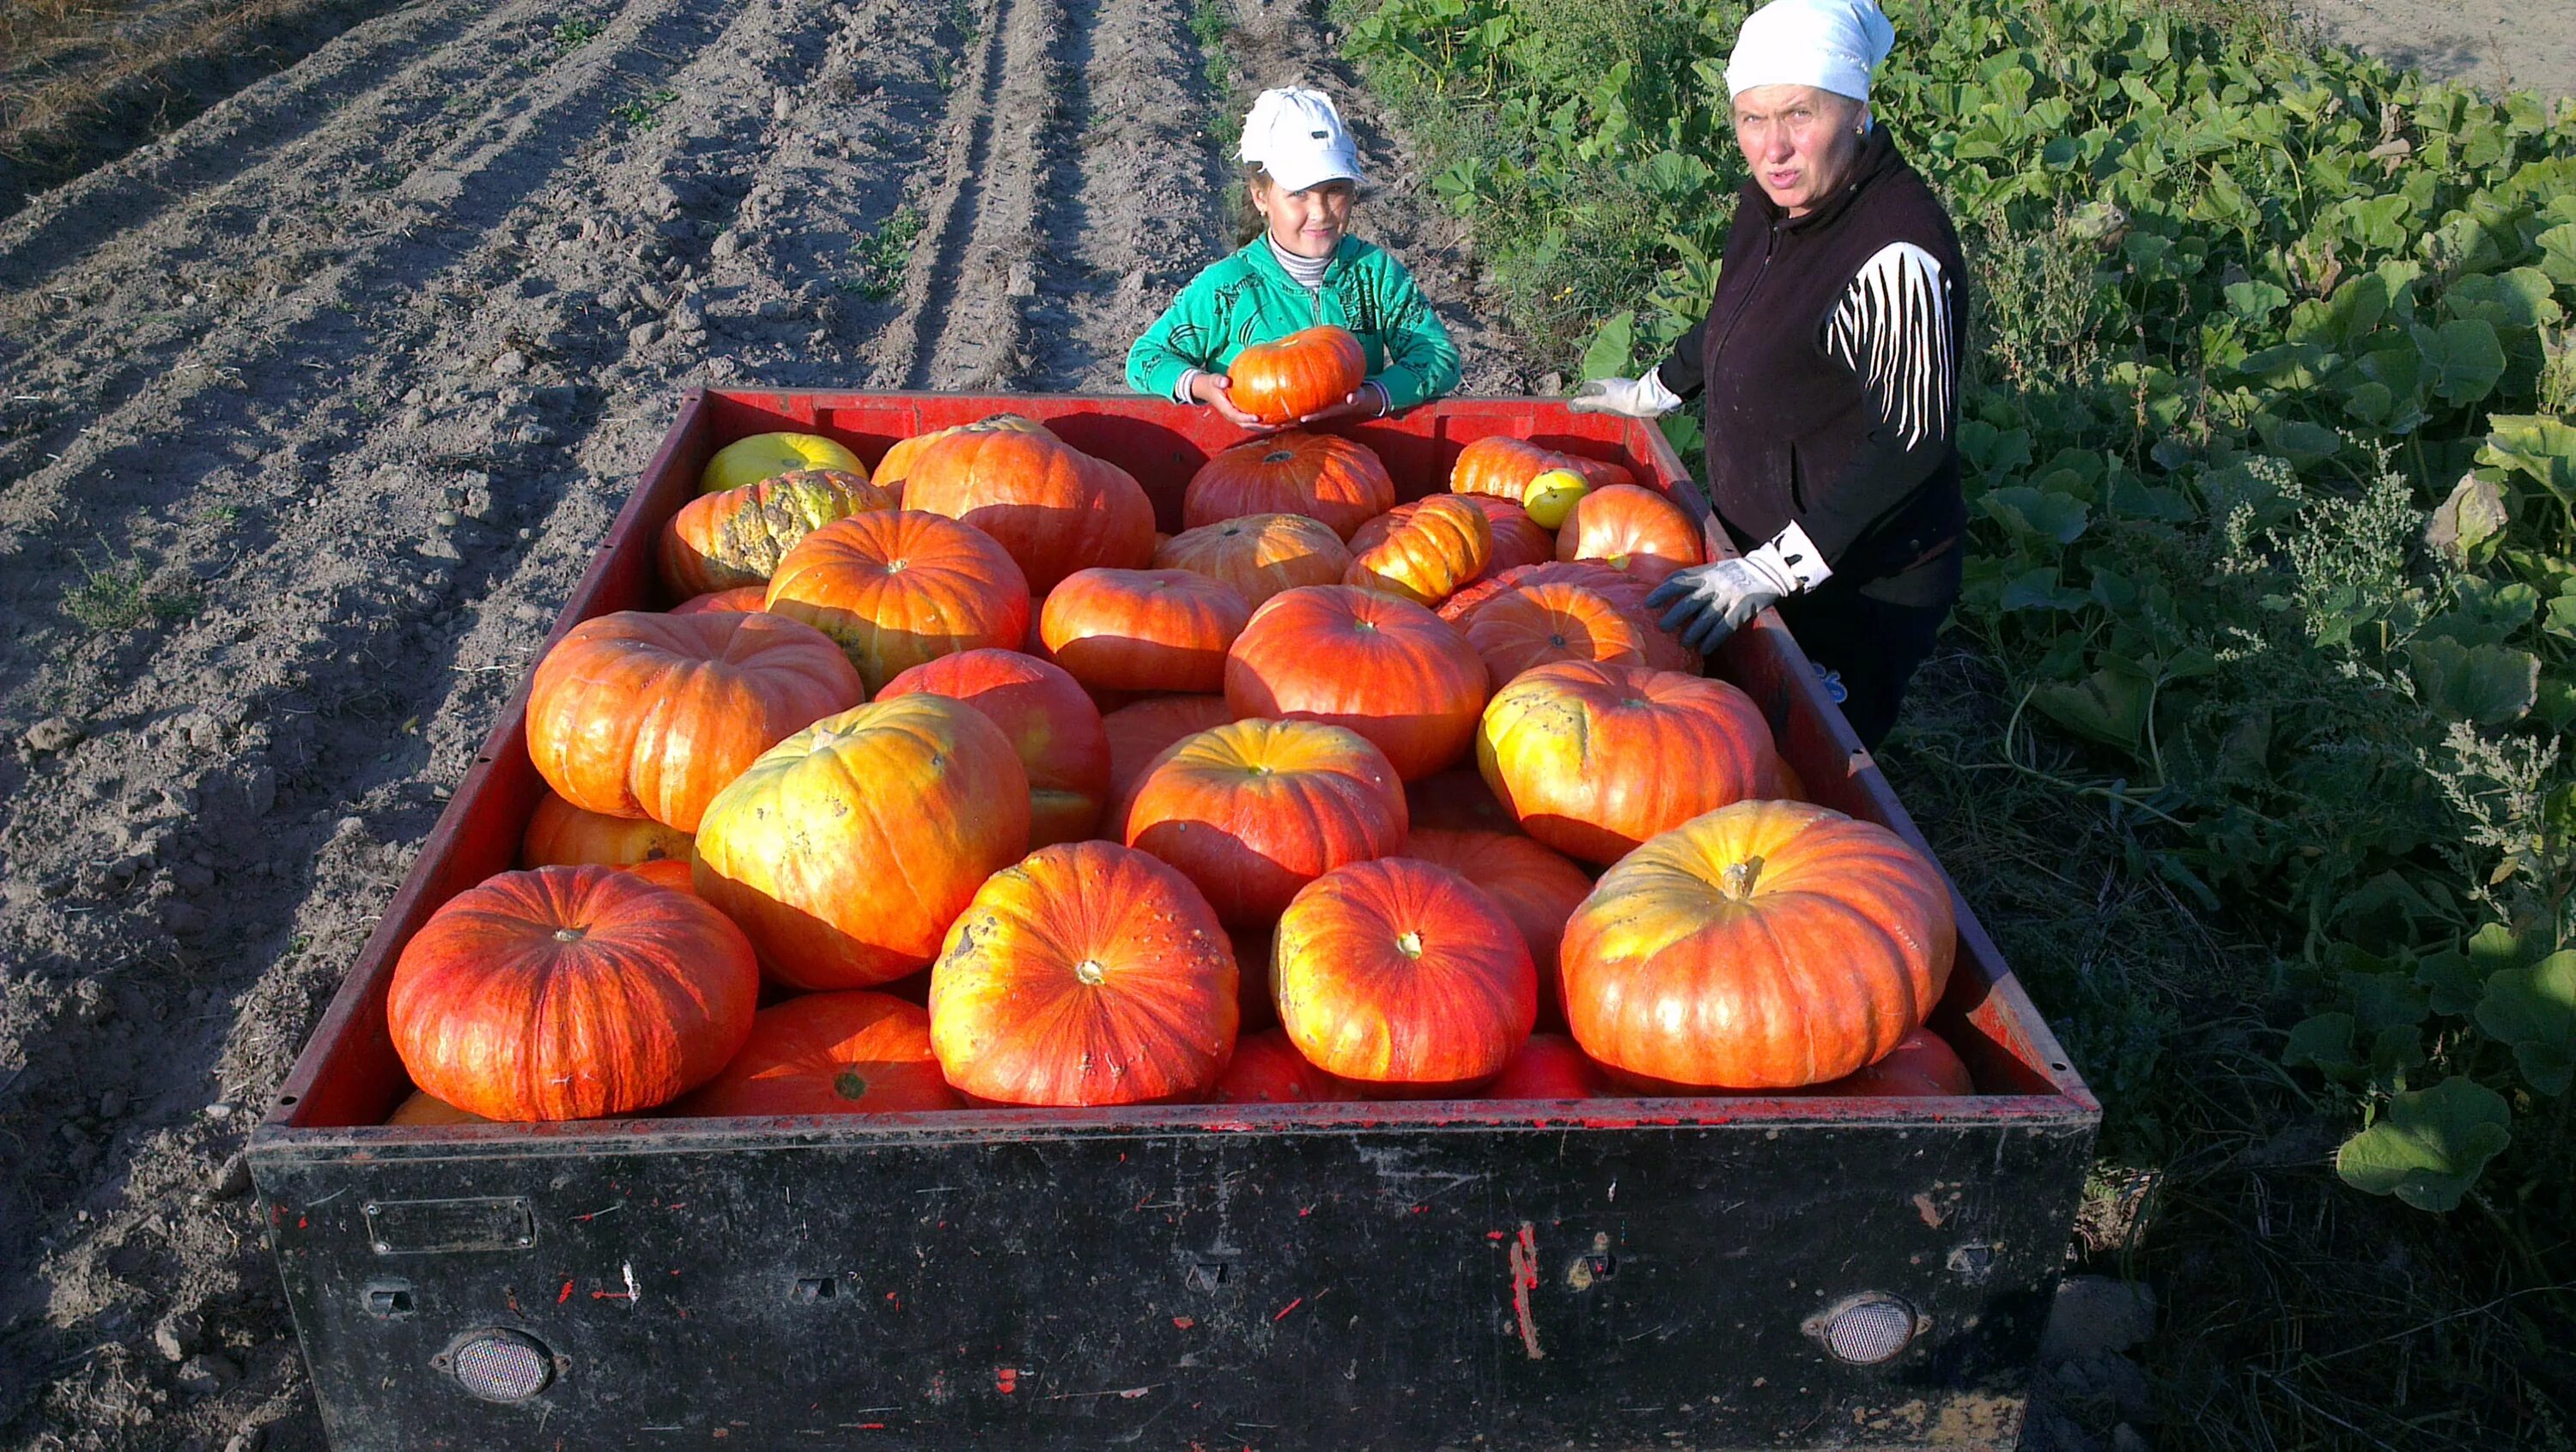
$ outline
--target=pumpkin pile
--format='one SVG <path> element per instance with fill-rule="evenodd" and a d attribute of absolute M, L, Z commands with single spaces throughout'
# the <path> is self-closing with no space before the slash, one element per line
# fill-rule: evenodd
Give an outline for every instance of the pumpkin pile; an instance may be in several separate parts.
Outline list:
<path fill-rule="evenodd" d="M 1181 533 L 1161 537 L 1137 479 L 1026 419 L 1006 415 L 897 442 L 873 472 L 844 444 L 811 435 L 761 435 L 726 446 L 658 540 L 672 610 L 601 615 L 568 631 L 537 666 L 525 716 L 529 754 L 544 785 L 513 870 L 454 897 L 405 946 L 387 1000 L 392 1040 L 417 1089 L 395 1122 L 892 1112 L 977 1106 L 1765 1092 L 1970 1093 L 1965 1066 L 1924 1024 L 1950 972 L 1955 929 L 1942 875 L 1889 830 L 1801 801 L 1756 705 L 1661 630 L 1642 602 L 1657 580 L 1703 558 L 1698 524 L 1620 467 L 1497 436 L 1466 445 L 1445 490 L 1405 504 L 1378 456 L 1349 438 L 1284 431 L 1214 455 L 1187 486 Z"/>

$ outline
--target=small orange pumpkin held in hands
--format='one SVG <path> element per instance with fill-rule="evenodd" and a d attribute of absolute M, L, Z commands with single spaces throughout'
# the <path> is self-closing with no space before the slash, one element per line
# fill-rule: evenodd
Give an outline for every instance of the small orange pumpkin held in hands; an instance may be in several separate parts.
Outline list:
<path fill-rule="evenodd" d="M 1947 985 L 1957 947 L 1947 879 L 1928 859 L 1884 827 L 1802 802 L 1748 801 L 1707 813 L 1653 838 L 1613 866 L 1569 919 L 1560 949 L 1565 1008 L 1572 1033 L 1589 1055 L 1616 1073 L 1673 1086 L 1750 1090 L 1797 1088 L 1839 1079 L 1887 1056 L 1921 1025 Z"/>
<path fill-rule="evenodd" d="M 851 1114 L 955 1109 L 962 1103 L 944 1078 L 931 1047 L 929 1016 L 923 1008 L 890 995 L 863 989 L 798 995 L 758 1012 L 745 1045 L 717 1076 L 673 1106 L 675 1115 L 706 1117 Z"/>
<path fill-rule="evenodd" d="M 1321 325 L 1297 331 L 1270 343 L 1253 344 L 1241 350 L 1227 368 L 1228 392 L 1236 407 L 1267 424 L 1290 424 L 1343 402 L 1366 381 L 1366 353 L 1357 337 L 1339 326 Z"/>
<path fill-rule="evenodd" d="M 864 691 L 859 674 L 823 634 L 795 620 L 767 613 L 678 615 L 630 611 L 594 617 L 566 632 L 539 664 L 527 698 L 526 727 L 529 754 L 546 783 L 575 807 L 614 816 L 648 817 L 683 832 L 694 832 L 707 803 L 769 747 L 819 718 L 859 703 Z"/>
<path fill-rule="evenodd" d="M 1282 1026 L 1301 1053 L 1318 1067 L 1372 1096 L 1421 1097 L 1467 1089 L 1501 1071 L 1521 1049 L 1534 1024 L 1538 990 L 1535 969 L 1519 931 L 1490 896 L 1444 868 L 1408 857 L 1356 862 L 1326 873 L 1300 891 L 1281 916 L 1274 951 L 1273 990 Z"/>
<path fill-rule="evenodd" d="M 1235 1048 L 1237 972 L 1227 936 L 1203 897 L 1182 874 L 1145 852 L 1090 840 L 1043 848 L 989 878 L 950 931 L 930 977 L 931 1042 L 950 1084 L 979 1100 L 1010 1104 L 1070 1106 L 1197 1100 L 1214 1085 Z"/>
<path fill-rule="evenodd" d="M 715 1076 L 750 1034 L 760 975 L 751 945 L 735 925 L 709 904 L 612 866 L 590 865 L 503 873 L 450 899 L 405 943 L 386 998 L 389 1033 L 407 1073 L 419 1090 L 465 1113 L 503 1122 L 615 1117 L 661 1105 Z"/>

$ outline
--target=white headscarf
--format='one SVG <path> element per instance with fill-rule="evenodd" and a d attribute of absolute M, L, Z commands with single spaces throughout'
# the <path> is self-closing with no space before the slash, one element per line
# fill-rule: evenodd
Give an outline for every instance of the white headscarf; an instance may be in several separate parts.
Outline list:
<path fill-rule="evenodd" d="M 1745 19 L 1724 73 L 1731 98 L 1749 89 L 1781 83 L 1812 86 L 1866 103 L 1873 69 L 1891 52 L 1894 28 L 1874 0 L 1774 0 Z"/>
<path fill-rule="evenodd" d="M 1363 180 L 1355 145 L 1331 99 L 1320 91 L 1299 87 L 1268 89 L 1259 94 L 1244 124 L 1239 152 L 1242 161 L 1262 166 L 1279 186 L 1294 193 L 1331 179 Z"/>

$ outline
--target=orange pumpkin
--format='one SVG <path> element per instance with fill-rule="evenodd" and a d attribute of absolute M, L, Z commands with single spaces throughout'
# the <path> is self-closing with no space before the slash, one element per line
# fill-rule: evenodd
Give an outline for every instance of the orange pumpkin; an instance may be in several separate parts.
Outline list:
<path fill-rule="evenodd" d="M 924 693 L 866 705 L 816 723 L 774 747 L 710 804 L 696 842 L 695 882 L 701 895 L 744 928 L 772 981 L 797 989 L 865 988 L 892 981 L 929 964 L 949 926 L 985 877 L 1027 852 L 1032 808 L 1027 775 L 1009 738 L 984 713 L 947 697 Z"/>
<path fill-rule="evenodd" d="M 1128 808 L 1136 786 L 1163 752 L 1188 736 L 1232 721 L 1234 716 L 1224 697 L 1217 695 L 1152 696 L 1109 711 L 1102 717 L 1110 755 L 1110 800 L 1099 826 L 1099 836 L 1124 842 Z"/>
<path fill-rule="evenodd" d="M 467 1112 L 425 1093 L 414 1091 L 399 1104 L 385 1122 L 389 1125 L 416 1126 L 439 1126 L 493 1122 L 482 1116 Z"/>
<path fill-rule="evenodd" d="M 1018 563 L 1031 593 L 1042 598 L 1069 574 L 1092 567 L 1139 568 L 1147 565 L 1153 552 L 1154 512 L 1147 494 L 1128 471 L 1073 449 L 1049 433 L 973 424 L 919 452 L 902 487 L 905 508 L 947 516 L 985 532 Z"/>
<path fill-rule="evenodd" d="M 1521 835 L 1519 826 L 1470 762 L 1406 784 L 1409 816 L 1416 831 L 1428 828 L 1452 831 L 1493 832 Z"/>
<path fill-rule="evenodd" d="M 922 664 L 897 675 L 876 697 L 881 702 L 925 691 L 958 700 L 986 715 L 1009 738 L 1028 775 L 1032 799 L 1031 838 L 1034 847 L 1092 836 L 1109 793 L 1110 753 L 1101 715 L 1076 681 L 1060 667 L 1014 651 L 981 648 Z"/>
<path fill-rule="evenodd" d="M 625 865 L 625 870 L 657 885 L 680 891 L 694 893 L 694 871 L 692 863 L 687 859 L 660 858 Z"/>
<path fill-rule="evenodd" d="M 1350 553 L 1338 535 L 1324 522 L 1301 514 L 1269 513 L 1236 518 L 1187 530 L 1159 545 L 1153 560 L 1156 568 L 1188 570 L 1233 587 L 1253 609 L 1281 591 L 1300 586 L 1339 583 L 1350 562 Z"/>
<path fill-rule="evenodd" d="M 1465 631 L 1466 640 L 1485 662 L 1491 689 L 1498 691 L 1528 669 L 1555 661 L 1574 660 L 1644 665 L 1645 632 L 1606 597 L 1578 585 L 1542 584 L 1505 591 L 1479 607 Z"/>
<path fill-rule="evenodd" d="M 949 933 L 932 971 L 929 1008 L 932 1044 L 949 1083 L 980 1101 L 1033 1105 L 1094 1105 L 1196 1100 L 1212 1088 L 1233 1050 L 1237 1026 L 1237 971 L 1225 933 L 1204 898 L 1182 874 L 1143 852 L 1100 841 L 1044 847 L 986 881 Z"/>
<path fill-rule="evenodd" d="M 620 866 L 651 860 L 674 859 L 685 862 L 691 850 L 691 835 L 646 818 L 626 818 L 583 810 L 549 790 L 542 793 L 523 834 L 519 858 L 520 867 L 593 863 Z"/>
<path fill-rule="evenodd" d="M 1041 635 L 1053 659 L 1088 688 L 1205 694 L 1222 689 L 1227 652 L 1251 614 L 1241 594 L 1225 583 L 1180 569 L 1123 570 L 1089 569 L 1067 576 L 1047 597 L 1040 619 Z"/>
<path fill-rule="evenodd" d="M 1528 834 L 1576 858 L 1600 864 L 1614 863 L 1645 840 L 1712 809 L 1778 793 L 1778 758 L 1761 712 L 1741 690 L 1725 682 L 1636 666 L 1567 661 L 1533 667 L 1494 695 L 1480 722 L 1477 747 L 1478 770 Z"/>
<path fill-rule="evenodd" d="M 673 606 L 668 613 L 683 616 L 705 613 L 747 613 L 763 610 L 768 587 L 764 584 L 743 586 L 696 595 Z"/>
<path fill-rule="evenodd" d="M 1390 524 L 1383 539 L 1355 553 L 1344 577 L 1346 584 L 1397 595 L 1421 605 L 1434 605 L 1481 574 L 1492 556 L 1492 529 L 1485 512 L 1469 502 L 1452 496 L 1434 496 L 1410 505 L 1406 516 Z"/>
<path fill-rule="evenodd" d="M 1886 1097 L 1952 1097 L 1973 1095 L 1976 1091 L 1968 1068 L 1949 1044 L 1927 1026 L 1907 1035 L 1888 1055 L 1842 1078 L 1817 1085 L 1807 1092 L 1817 1096 Z"/>
<path fill-rule="evenodd" d="M 1482 579 L 1512 569 L 1555 560 L 1555 532 L 1539 526 L 1522 506 L 1502 499 L 1485 496 L 1455 496 L 1486 514 L 1492 537 L 1487 563 L 1476 579 Z"/>
<path fill-rule="evenodd" d="M 827 468 L 782 473 L 747 486 L 699 496 L 686 504 L 664 525 L 659 541 L 659 570 L 664 583 L 675 595 L 690 596 L 766 583 L 787 550 L 822 524 L 857 513 L 897 507 L 898 492 L 871 483 L 866 476 Z"/>
<path fill-rule="evenodd" d="M 1286 431 L 1220 451 L 1194 474 L 1183 495 L 1184 528 L 1194 529 L 1242 517 L 1280 512 L 1318 519 L 1346 541 L 1366 521 L 1396 506 L 1395 484 L 1377 455 L 1364 445 L 1335 435 Z"/>
<path fill-rule="evenodd" d="M 1240 1036 L 1231 1062 L 1216 1084 L 1208 1100 L 1218 1103 L 1291 1103 L 1333 1101 L 1342 1097 L 1333 1079 L 1306 1061 L 1283 1030 L 1274 1026 Z"/>
<path fill-rule="evenodd" d="M 1274 994 L 1282 1026 L 1299 1051 L 1317 1067 L 1375 1096 L 1429 1096 L 1463 1089 L 1500 1072 L 1529 1037 L 1536 1013 L 1537 977 L 1521 933 L 1488 895 L 1447 870 L 1416 859 L 1398 857 L 1352 863 L 1320 876 L 1299 892 L 1282 914 L 1273 957 Z"/>
<path fill-rule="evenodd" d="M 1406 781 L 1426 776 L 1457 760 L 1468 748 L 1487 689 L 1484 663 L 1458 632 L 1413 601 L 1345 586 L 1320 586 L 1284 591 L 1256 611 L 1229 654 L 1225 676 L 1226 699 L 1238 717 L 1298 717 L 1323 721 L 1358 732 L 1381 748 Z"/>
<path fill-rule="evenodd" d="M 1302 886 L 1336 866 L 1400 850 L 1408 826 L 1399 780 L 1379 750 L 1354 732 L 1312 721 L 1238 720 L 1185 738 L 1163 754 L 1138 785 L 1128 808 L 1126 842 L 1169 862 L 1194 882 L 1226 923 L 1251 926 L 1277 914 Z"/>
<path fill-rule="evenodd" d="M 954 425 L 905 438 L 893 444 L 873 472 L 875 483 L 898 492 L 912 469 L 914 461 L 922 450 L 963 430 L 970 425 Z M 1043 425 L 1018 414 L 1000 413 L 979 421 L 979 426 L 987 430 L 1011 430 L 1030 433 L 1051 433 Z"/>
<path fill-rule="evenodd" d="M 1676 504 L 1650 490 L 1628 484 L 1593 490 L 1576 503 L 1558 532 L 1557 558 L 1562 561 L 1598 559 L 1654 585 L 1678 569 L 1706 562 L 1701 530 Z"/>
<path fill-rule="evenodd" d="M 873 693 L 902 671 L 935 658 L 972 649 L 1017 646 L 1027 632 L 1033 607 L 1027 581 L 1016 562 L 994 540 L 975 529 L 936 514 L 902 510 L 864 513 L 825 525 L 791 550 L 770 582 L 767 610 L 815 626 L 837 641 Z"/>
<path fill-rule="evenodd" d="M 1227 367 L 1228 392 L 1236 407 L 1268 424 L 1290 424 L 1343 402 L 1366 381 L 1366 353 L 1355 335 L 1338 326 L 1321 325 L 1294 332 L 1274 341 L 1246 346 Z"/>
<path fill-rule="evenodd" d="M 672 1113 L 687 1116 L 796 1116 L 943 1110 L 961 1107 L 961 1100 L 947 1084 L 931 1048 L 929 1015 L 921 1008 L 882 992 L 854 990 L 799 995 L 758 1012 L 745 1045 L 717 1076 L 674 1106 Z"/>
<path fill-rule="evenodd" d="M 1539 842 L 1511 831 L 1457 830 L 1416 826 L 1410 834 L 1403 854 L 1449 869 L 1490 895 L 1521 932 L 1541 977 L 1543 1003 L 1553 1004 L 1560 942 L 1566 920 L 1593 888 L 1592 880 L 1576 863 Z"/>
<path fill-rule="evenodd" d="M 503 873 L 450 899 L 405 943 L 385 999 L 391 1041 L 415 1087 L 457 1109 L 498 1121 L 558 1120 L 621 1115 L 663 1104 L 714 1076 L 749 1034 L 758 991 L 758 969 L 745 934 L 708 904 L 612 867 L 591 865 Z"/>
<path fill-rule="evenodd" d="M 1561 947 L 1561 977 L 1570 1029 L 1589 1055 L 1614 1071 L 1679 1085 L 1739 1089 L 1794 1088 L 1841 1078 L 1891 1053 L 1920 1024 L 1944 991 L 1955 954 L 1955 925 L 1945 877 L 1892 831 L 1809 804 L 1754 800 L 1709 812 L 1647 842 L 1608 871 L 1568 923 Z"/>
<path fill-rule="evenodd" d="M 574 806 L 614 816 L 648 817 L 683 832 L 694 831 L 709 800 L 772 744 L 820 718 L 863 700 L 860 678 L 829 640 L 806 625 L 770 613 L 679 616 L 629 611 L 595 617 L 572 628 L 548 652 L 535 672 L 525 711 L 529 754 L 547 784 Z"/>
<path fill-rule="evenodd" d="M 1484 1087 L 1482 1098 L 1524 1100 L 1593 1098 L 1611 1092 L 1611 1086 L 1599 1066 L 1589 1059 L 1571 1037 L 1553 1032 L 1535 1032 L 1499 1075 Z"/>
<path fill-rule="evenodd" d="M 1581 585 L 1611 602 L 1638 629 L 1645 664 L 1661 669 L 1697 674 L 1702 666 L 1700 657 L 1681 643 L 1678 637 L 1660 627 L 1661 610 L 1648 608 L 1644 603 L 1655 583 L 1601 561 L 1552 561 L 1490 573 L 1436 607 L 1442 618 L 1466 630 L 1482 606 L 1506 591 L 1544 584 Z"/>

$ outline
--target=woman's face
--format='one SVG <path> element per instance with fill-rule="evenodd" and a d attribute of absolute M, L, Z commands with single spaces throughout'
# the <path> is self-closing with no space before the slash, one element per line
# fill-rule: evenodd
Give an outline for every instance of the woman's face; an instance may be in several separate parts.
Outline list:
<path fill-rule="evenodd" d="M 1802 216 L 1843 182 L 1859 152 L 1866 107 L 1862 102 L 1811 86 L 1782 84 L 1751 88 L 1735 96 L 1732 104 L 1736 136 L 1758 183 L 1769 198 L 1791 216 Z"/>
<path fill-rule="evenodd" d="M 1321 258 L 1330 256 L 1347 230 L 1356 188 L 1348 179 L 1335 179 L 1298 191 L 1289 191 L 1263 179 L 1251 186 L 1251 200 L 1265 219 L 1269 235 L 1283 250 L 1302 257 Z"/>

